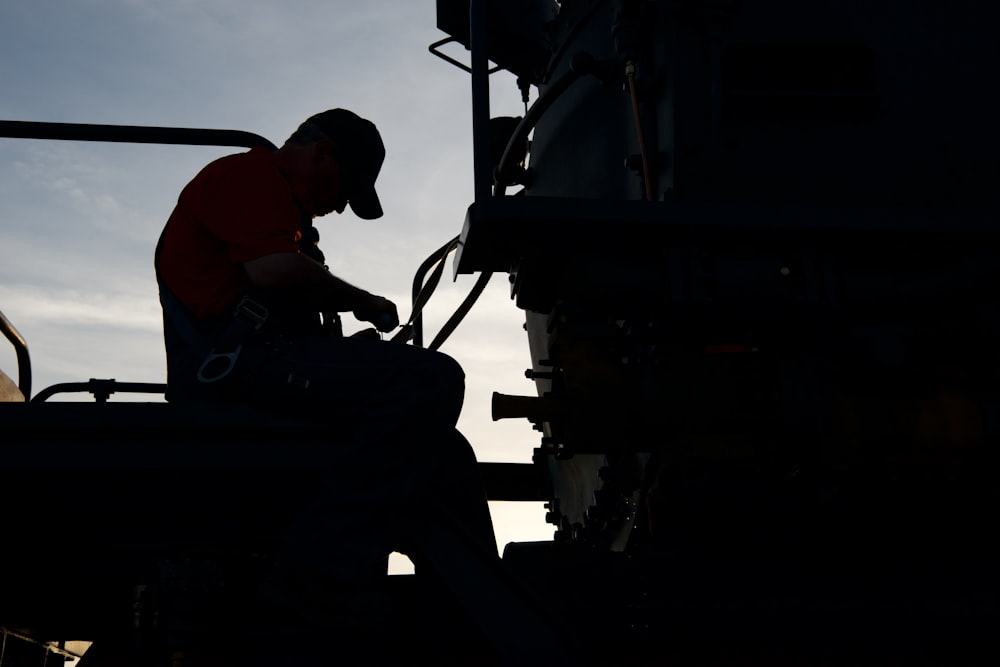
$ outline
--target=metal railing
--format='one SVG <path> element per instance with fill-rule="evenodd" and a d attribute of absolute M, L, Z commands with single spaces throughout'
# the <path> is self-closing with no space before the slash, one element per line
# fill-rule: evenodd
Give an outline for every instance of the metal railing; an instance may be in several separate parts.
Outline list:
<path fill-rule="evenodd" d="M 237 130 L 89 124 L 0 120 L 0 138 L 78 141 L 199 146 L 225 146 L 250 148 L 261 146 L 276 150 L 276 146 L 265 138 L 253 133 Z M 15 348 L 18 367 L 18 387 L 27 402 L 30 398 L 32 378 L 30 359 L 26 341 L 8 319 L 0 311 L 0 330 Z"/>

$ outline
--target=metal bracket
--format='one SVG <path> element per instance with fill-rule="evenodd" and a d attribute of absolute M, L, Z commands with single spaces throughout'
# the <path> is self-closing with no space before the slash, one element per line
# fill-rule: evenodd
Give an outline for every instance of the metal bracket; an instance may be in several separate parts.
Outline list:
<path fill-rule="evenodd" d="M 452 64 L 470 74 L 473 72 L 471 67 L 447 55 L 439 50 L 440 47 L 453 42 L 460 43 L 455 37 L 448 37 L 431 44 L 428 48 L 429 52 L 438 57 Z M 504 68 L 496 66 L 488 70 L 488 74 L 492 74 Z"/>

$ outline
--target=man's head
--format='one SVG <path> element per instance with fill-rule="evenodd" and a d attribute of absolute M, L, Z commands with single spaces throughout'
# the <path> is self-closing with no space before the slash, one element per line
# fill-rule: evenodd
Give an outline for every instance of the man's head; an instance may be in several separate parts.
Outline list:
<path fill-rule="evenodd" d="M 301 145 L 316 145 L 316 160 L 332 159 L 332 163 L 320 165 L 313 173 L 314 178 L 332 181 L 318 185 L 329 187 L 322 194 L 332 196 L 341 202 L 317 202 L 319 216 L 334 210 L 342 211 L 345 201 L 359 218 L 374 219 L 382 216 L 383 211 L 374 185 L 385 156 L 385 149 L 380 135 L 374 124 L 345 109 L 332 109 L 311 116 L 290 136 L 287 143 Z"/>

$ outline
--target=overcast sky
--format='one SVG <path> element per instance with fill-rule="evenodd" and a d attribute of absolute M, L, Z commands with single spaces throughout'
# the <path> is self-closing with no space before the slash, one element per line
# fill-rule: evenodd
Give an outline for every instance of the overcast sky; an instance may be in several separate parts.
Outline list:
<path fill-rule="evenodd" d="M 396 301 L 404 318 L 409 314 L 410 288 L 416 269 L 431 252 L 459 233 L 473 195 L 470 82 L 468 74 L 429 53 L 427 46 L 440 38 L 433 0 L 286 0 L 36 0 L 0 4 L 0 119 L 232 129 L 254 132 L 279 145 L 302 119 L 325 108 L 347 107 L 377 123 L 388 149 L 378 186 L 386 216 L 372 223 L 336 214 L 317 220 L 321 244 L 334 274 Z M 110 377 L 122 381 L 162 382 L 165 378 L 160 316 L 152 265 L 154 243 L 183 186 L 207 161 L 240 149 L 0 139 L 0 308 L 28 340 L 34 373 L 34 392 L 55 383 Z M 530 364 L 521 312 L 509 301 L 506 275 L 497 275 L 467 319 L 441 349 L 463 364 L 469 385 L 461 427 L 483 461 L 529 461 L 539 437 L 526 422 L 492 422 L 489 406 L 492 391 L 530 395 L 534 389 L 522 373 Z M 539 504 L 494 506 L 500 542 L 552 537 Z M 430 340 L 475 282 L 475 275 L 451 281 L 451 265 L 425 313 L 425 340 Z M 519 115 L 524 110 L 512 77 L 500 73 L 491 77 L 493 115 Z M 16 377 L 13 351 L 2 344 L 0 366 Z M 467 60 L 467 52 L 451 49 L 450 54 Z M 361 328 L 348 317 L 346 331 Z"/>

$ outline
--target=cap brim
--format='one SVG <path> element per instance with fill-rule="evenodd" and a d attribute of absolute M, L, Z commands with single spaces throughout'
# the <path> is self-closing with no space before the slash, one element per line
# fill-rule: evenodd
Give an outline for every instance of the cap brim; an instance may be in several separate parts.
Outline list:
<path fill-rule="evenodd" d="M 366 220 L 377 219 L 383 215 L 383 211 L 378 197 L 373 186 L 369 190 L 354 194 L 351 198 L 349 204 L 353 212 L 359 217 Z"/>

